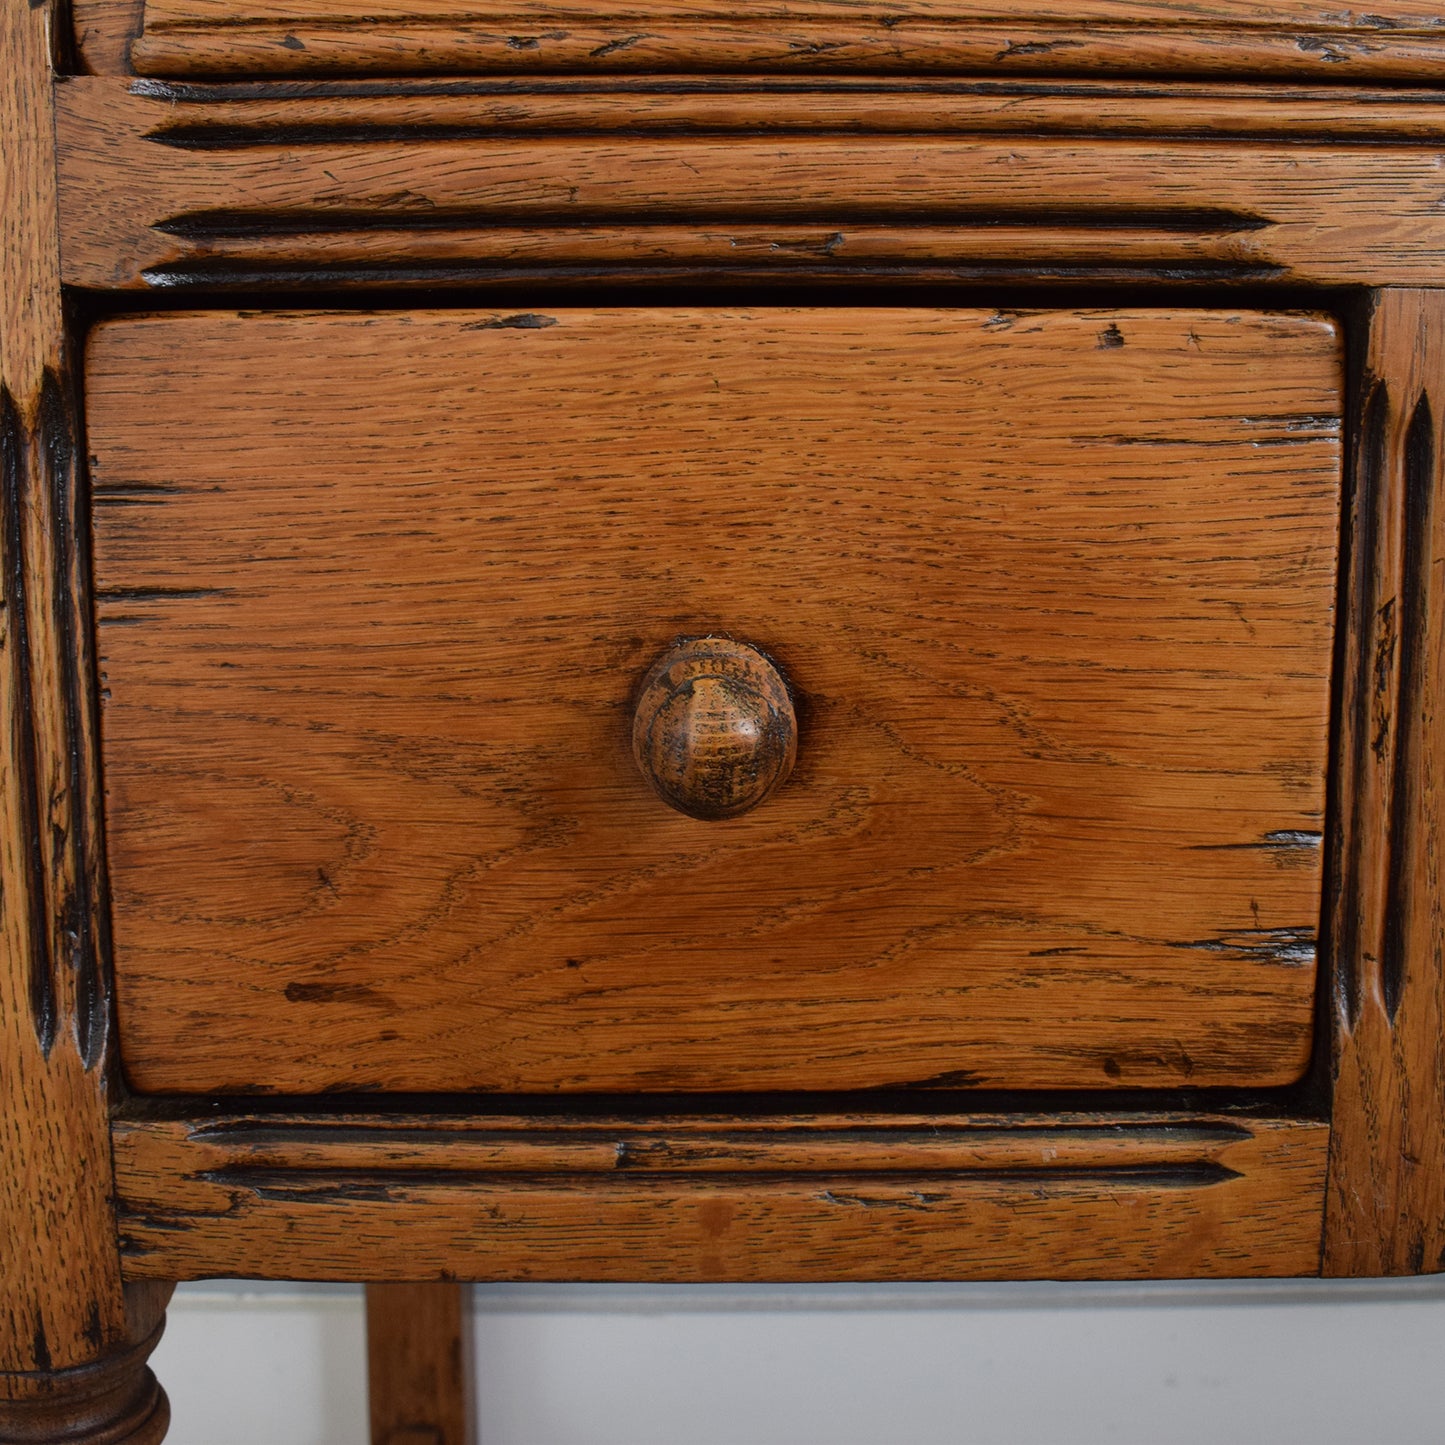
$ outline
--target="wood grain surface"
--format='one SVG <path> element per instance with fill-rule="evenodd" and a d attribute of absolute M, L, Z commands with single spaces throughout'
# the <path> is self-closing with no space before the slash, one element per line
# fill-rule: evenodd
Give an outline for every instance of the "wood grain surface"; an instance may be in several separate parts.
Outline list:
<path fill-rule="evenodd" d="M 73 41 L 73 56 L 80 73 L 120 75 L 132 73 L 129 48 L 142 29 L 144 18 L 144 0 L 71 0 L 69 7 Z"/>
<path fill-rule="evenodd" d="M 470 1344 L 470 1291 L 463 1285 L 441 1283 L 368 1285 L 366 1292 L 367 1372 L 371 1445 L 475 1445 L 475 1422 L 471 1404 L 472 1354 Z"/>
<path fill-rule="evenodd" d="M 100 949 L 95 884 L 101 876 L 93 719 L 81 680 L 89 670 L 86 576 L 80 547 L 78 428 L 59 278 L 52 71 L 56 42 L 50 5 L 0 0 L 0 542 L 0 1089 L 0 1440 L 156 1445 L 167 1428 L 168 1405 L 145 1361 L 160 1332 L 168 1285 L 123 1286 L 113 1212 L 107 1067 L 110 1002 Z"/>
<path fill-rule="evenodd" d="M 161 318 L 103 326 L 94 348 L 101 611 L 127 1063 L 143 1087 L 527 1090 L 1280 1083 L 1309 1051 L 1339 436 L 1339 344 L 1320 320 L 1196 313 L 643 313 L 644 335 L 599 312 Z M 1156 1112 L 651 1118 L 547 1113 L 297 1113 L 126 1101 L 109 1143 L 110 1018 L 83 490 L 60 287 L 193 293 L 674 282 L 1439 285 L 1442 24 L 1425 0 L 1354 15 L 1311 0 L 801 3 L 636 0 L 616 8 L 442 0 L 73 0 L 78 77 L 51 89 L 49 7 L 0 0 L 0 431 L 4 469 L 0 641 L 0 1438 L 157 1442 L 167 1406 L 145 1366 L 174 1277 L 736 1279 L 1116 1278 L 1308 1274 L 1337 1275 L 1445 1269 L 1445 942 L 1439 859 L 1443 306 L 1438 292 L 1380 292 L 1368 322 L 1348 523 L 1326 944 L 1333 1121 Z M 688 823 L 650 799 L 626 757 L 630 688 L 657 650 L 692 628 L 736 627 L 802 671 L 803 763 L 785 792 L 739 824 Z"/>
<path fill-rule="evenodd" d="M 1390 292 L 1377 297 L 1370 323 L 1357 468 L 1358 498 L 1351 525 L 1350 649 L 1346 667 L 1339 881 L 1334 905 L 1336 1072 L 1324 1268 L 1328 1274 L 1373 1275 L 1445 1271 L 1445 891 L 1441 861 L 1445 808 L 1445 731 L 1440 714 L 1445 653 L 1445 509 L 1442 499 L 1445 339 L 1445 292 Z"/>
<path fill-rule="evenodd" d="M 161 1445 L 171 1420 L 168 1399 L 146 1363 L 163 1334 L 165 1307 L 174 1289 L 170 1282 L 148 1281 L 128 1285 L 125 1290 L 127 1326 L 121 1338 L 109 1340 L 104 1351 L 81 1363 L 21 1374 L 0 1374 L 0 1439 L 7 1445 Z M 64 1292 L 69 1282 L 58 1272 L 51 1284 L 57 1294 Z M 109 1218 L 103 1238 L 114 1245 L 114 1221 Z"/>
<path fill-rule="evenodd" d="M 1199 5 L 1157 0 L 1092 0 L 1079 4 L 1038 4 L 1023 0 L 896 0 L 870 5 L 843 0 L 779 0 L 737 8 L 712 0 L 632 0 L 610 8 L 533 0 L 360 0 L 145 0 L 138 37 L 129 48 L 129 62 L 142 74 L 180 76 L 402 74 L 525 71 L 856 71 L 1204 74 L 1429 80 L 1445 54 L 1440 13 L 1422 0 L 1399 0 L 1381 12 L 1353 13 L 1312 1 L 1211 0 Z M 82 14 L 81 31 L 95 28 Z"/>
<path fill-rule="evenodd" d="M 335 288 L 687 282 L 1016 283 L 1160 283 L 1434 284 L 1445 248 L 1438 163 L 1445 113 L 1429 94 L 1192 87 L 951 83 L 773 88 L 743 82 L 615 81 L 600 95 L 574 82 L 386 83 L 395 93 L 337 93 L 335 86 L 177 86 L 80 77 L 58 93 L 64 278 L 79 288 L 198 292 Z"/>
<path fill-rule="evenodd" d="M 1313 1121 L 1171 1114 L 1061 1114 L 1051 1117 L 791 1115 L 733 1119 L 483 1118 L 248 1114 L 243 1111 L 200 1120 L 134 1118 L 117 1124 L 115 1143 L 126 1268 L 133 1277 L 199 1277 L 222 1273 L 288 1278 L 410 1280 L 862 1280 L 1261 1277 L 1316 1273 L 1327 1125 Z"/>
<path fill-rule="evenodd" d="M 164 316 L 106 322 L 91 337 L 88 374 L 115 944 L 125 1068 L 142 1091 L 769 1089 L 919 1084 L 1023 1087 L 1277 1084 L 1299 1077 L 1310 1048 L 1339 484 L 1340 351 L 1334 325 L 1317 317 L 1219 312 L 781 310 Z M 678 634 L 746 637 L 775 657 L 795 688 L 802 732 L 793 780 L 762 809 L 724 825 L 681 818 L 638 778 L 628 746 L 634 692 L 648 665 Z"/>
<path fill-rule="evenodd" d="M 87 740 L 84 708 L 77 702 L 75 640 L 80 568 L 69 535 L 75 526 L 76 432 L 60 292 L 51 95 L 52 15 L 48 6 L 0 0 L 0 399 L 0 571 L 4 584 L 0 616 L 0 1282 L 0 1402 L 0 1432 L 29 1429 L 48 1371 L 88 1365 L 130 1336 L 109 1202 L 109 1133 L 104 1065 L 108 1004 L 96 954 L 88 887 L 96 862 L 88 809 L 96 804 L 74 754 Z"/>
<path fill-rule="evenodd" d="M 1421 87 L 1379 87 L 1126 80 L 842 77 L 748 79 L 624 76 L 591 79 L 494 76 L 459 80 L 404 78 L 366 82 L 176 83 L 69 76 L 58 95 L 62 125 L 109 124 L 117 146 L 129 142 L 131 129 L 154 144 L 223 152 L 261 146 L 454 138 L 495 139 L 531 133 L 690 134 L 1000 134 L 1014 136 L 1137 136 L 1330 144 L 1347 141 L 1402 145 L 1436 143 L 1445 133 L 1445 118 L 1435 90 Z"/>

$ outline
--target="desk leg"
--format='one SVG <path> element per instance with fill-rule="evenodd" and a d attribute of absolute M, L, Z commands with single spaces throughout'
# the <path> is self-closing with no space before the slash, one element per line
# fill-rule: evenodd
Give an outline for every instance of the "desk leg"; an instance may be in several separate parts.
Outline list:
<path fill-rule="evenodd" d="M 372 1445 L 473 1445 L 475 1434 L 471 1385 L 472 1355 L 470 1344 L 470 1286 L 429 1283 L 425 1284 L 376 1284 L 367 1286 L 368 1380 Z"/>
<path fill-rule="evenodd" d="M 1445 588 L 1439 560 L 1445 552 L 1445 291 L 1386 288 L 1373 296 L 1365 348 L 1355 492 L 1350 518 L 1349 653 L 1344 657 L 1340 800 L 1333 925 L 1335 1073 L 1322 1273 L 1330 1277 L 1445 1272 L 1445 894 L 1440 855 L 1445 822 Z"/>
<path fill-rule="evenodd" d="M 128 1288 L 129 1339 L 86 1364 L 48 1370 L 0 1374 L 0 1441 L 5 1445 L 158 1445 L 165 1435 L 170 1419 L 168 1400 L 146 1362 L 163 1331 L 165 1308 L 172 1286 L 148 1285 Z"/>
<path fill-rule="evenodd" d="M 104 948 L 95 708 L 83 506 L 83 448 L 62 309 L 56 205 L 54 58 L 63 41 L 65 4 L 48 0 L 0 0 L 0 1441 L 71 1445 L 153 1445 L 165 1435 L 169 1407 L 145 1362 L 161 1330 L 169 1285 L 124 1286 L 113 1205 L 109 1096 L 112 1068 L 110 980 Z"/>

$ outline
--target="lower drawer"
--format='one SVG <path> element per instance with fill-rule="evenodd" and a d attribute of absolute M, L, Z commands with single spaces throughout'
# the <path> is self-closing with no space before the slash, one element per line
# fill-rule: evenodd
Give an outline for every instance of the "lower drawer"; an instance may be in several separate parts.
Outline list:
<path fill-rule="evenodd" d="M 569 1091 L 835 1089 L 911 1084 L 1024 1089 L 1287 1083 L 1307 1065 L 1312 1028 L 1340 482 L 1341 348 L 1333 323 L 1312 315 L 1175 311 L 762 309 L 175 315 L 108 320 L 91 335 L 87 374 L 109 860 L 121 1043 L 127 1075 L 141 1091 Z M 796 763 L 786 783 L 741 817 L 700 820 L 669 807 L 639 774 L 630 739 L 642 677 L 679 637 L 754 643 L 779 671 L 797 719 Z"/>

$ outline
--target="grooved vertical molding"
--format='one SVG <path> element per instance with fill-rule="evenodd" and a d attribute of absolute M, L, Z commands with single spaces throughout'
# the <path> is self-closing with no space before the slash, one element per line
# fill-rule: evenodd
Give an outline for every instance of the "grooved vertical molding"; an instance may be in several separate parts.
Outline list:
<path fill-rule="evenodd" d="M 108 999 L 92 888 L 100 874 L 90 687 L 84 605 L 85 578 L 76 485 L 80 469 L 77 412 L 68 377 L 56 223 L 51 10 L 28 0 L 0 0 L 0 524 L 0 1055 L 0 1440 L 152 1440 L 165 1431 L 165 1401 L 143 1364 L 163 1317 L 166 1287 L 123 1290 L 111 1203 L 112 1173 L 105 1076 Z"/>
<path fill-rule="evenodd" d="M 1374 297 L 1362 386 L 1344 621 L 1348 642 L 1343 661 L 1341 814 L 1334 904 L 1336 1073 L 1323 1265 L 1329 1276 L 1445 1271 L 1445 882 L 1441 846 L 1445 815 L 1445 734 L 1438 700 L 1445 681 L 1445 506 L 1442 502 L 1442 421 L 1445 417 L 1445 291 L 1385 290 Z"/>

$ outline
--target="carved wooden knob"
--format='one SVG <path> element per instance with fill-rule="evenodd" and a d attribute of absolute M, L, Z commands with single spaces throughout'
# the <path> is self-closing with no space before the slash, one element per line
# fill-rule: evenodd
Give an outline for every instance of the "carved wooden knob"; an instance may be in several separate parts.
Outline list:
<path fill-rule="evenodd" d="M 779 670 L 756 648 L 721 636 L 685 640 L 673 646 L 654 663 L 642 682 L 633 722 L 633 748 L 638 767 L 664 801 L 681 812 L 701 820 L 735 817 L 759 805 L 787 779 L 796 757 L 796 718 L 787 685 Z"/>

